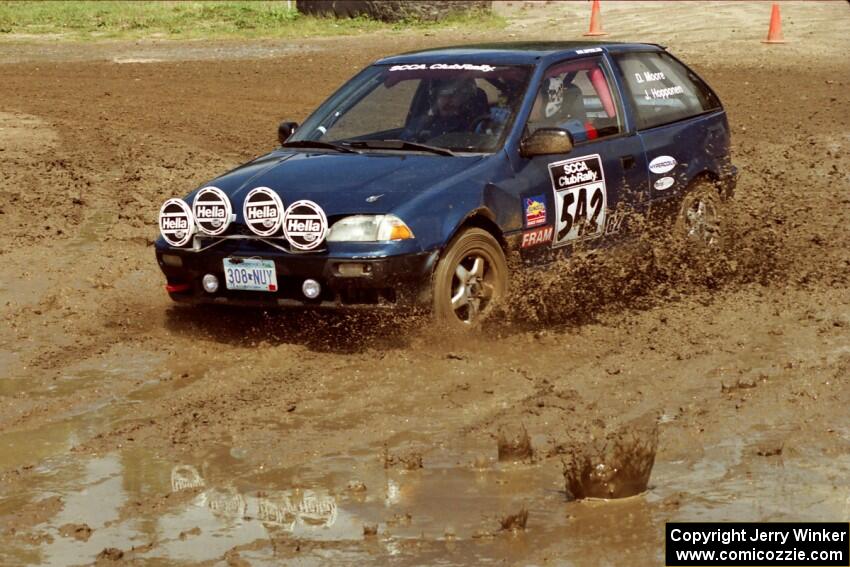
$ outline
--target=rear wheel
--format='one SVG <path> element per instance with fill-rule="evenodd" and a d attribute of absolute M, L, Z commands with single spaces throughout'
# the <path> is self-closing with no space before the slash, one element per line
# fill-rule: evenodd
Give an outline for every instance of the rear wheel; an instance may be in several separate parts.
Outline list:
<path fill-rule="evenodd" d="M 699 181 L 694 188 L 684 196 L 677 223 L 677 228 L 688 238 L 694 241 L 707 246 L 719 246 L 722 238 L 721 223 L 721 201 L 719 193 L 712 184 L 706 181 Z"/>
<path fill-rule="evenodd" d="M 495 305 L 505 296 L 507 289 L 507 264 L 501 248 L 495 238 L 483 229 L 471 228 L 463 231 L 453 239 L 437 265 L 434 275 L 434 292 L 433 305 L 435 316 L 455 328 L 468 328 L 478 324 L 491 314 Z"/>

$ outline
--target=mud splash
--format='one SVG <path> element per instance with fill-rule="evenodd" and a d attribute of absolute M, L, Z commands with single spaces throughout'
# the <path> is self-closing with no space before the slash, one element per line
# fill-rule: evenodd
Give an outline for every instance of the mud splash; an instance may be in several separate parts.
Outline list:
<path fill-rule="evenodd" d="M 519 430 L 514 432 L 507 431 L 504 427 L 500 429 L 499 436 L 497 441 L 498 455 L 498 461 L 530 461 L 534 453 L 530 437 L 526 428 L 522 425 Z"/>
<path fill-rule="evenodd" d="M 569 256 L 541 269 L 518 271 L 512 274 L 511 293 L 502 310 L 504 319 L 523 328 L 540 324 L 580 324 L 596 320 L 602 314 L 625 309 L 645 309 L 663 302 L 717 291 L 721 288 L 756 283 L 764 285 L 786 277 L 790 264 L 786 244 L 777 232 L 768 227 L 754 228 L 749 207 L 734 199 L 724 203 L 722 223 L 723 239 L 715 245 L 707 246 L 679 234 L 672 219 L 649 221 L 635 216 L 632 225 L 636 232 L 630 240 L 600 250 L 577 246 Z"/>
<path fill-rule="evenodd" d="M 566 492 L 572 499 L 599 498 L 608 499 L 623 498 L 640 494 L 647 489 L 655 460 L 658 444 L 658 427 L 656 422 L 648 424 L 628 424 L 618 430 L 605 434 L 602 438 L 583 443 L 575 442 L 563 460 Z"/>

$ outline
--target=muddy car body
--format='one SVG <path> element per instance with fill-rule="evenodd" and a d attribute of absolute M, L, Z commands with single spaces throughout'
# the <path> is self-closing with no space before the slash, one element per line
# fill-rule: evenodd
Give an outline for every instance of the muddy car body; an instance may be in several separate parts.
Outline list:
<path fill-rule="evenodd" d="M 585 43 L 466 45 L 383 58 L 354 77 L 318 108 L 301 126 L 281 124 L 281 147 L 202 185 L 183 199 L 169 199 L 161 209 L 156 254 L 172 298 L 180 302 L 303 307 L 429 307 L 448 320 L 463 324 L 479 320 L 508 288 L 508 257 L 528 265 L 549 263 L 572 250 L 577 242 L 593 247 L 615 242 L 629 233 L 629 215 L 674 204 L 690 233 L 711 240 L 716 202 L 732 194 L 737 173 L 729 158 L 729 127 L 719 98 L 696 74 L 658 45 Z"/>

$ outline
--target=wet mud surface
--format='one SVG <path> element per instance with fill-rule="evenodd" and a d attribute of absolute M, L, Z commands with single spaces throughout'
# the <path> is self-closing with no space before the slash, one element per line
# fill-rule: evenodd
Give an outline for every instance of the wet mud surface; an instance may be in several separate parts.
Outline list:
<path fill-rule="evenodd" d="M 0 564 L 293 565 L 661 564 L 664 522 L 710 520 L 843 520 L 850 516 L 850 387 L 850 176 L 847 60 L 824 54 L 847 49 L 845 3 L 782 5 L 789 45 L 764 47 L 748 19 L 761 13 L 749 5 L 718 5 L 716 22 L 701 14 L 700 27 L 683 34 L 699 7 L 685 6 L 665 20 L 679 31 L 652 29 L 650 15 L 615 3 L 604 25 L 629 31 L 610 38 L 664 42 L 715 86 L 731 117 L 735 162 L 742 172 L 736 197 L 724 213 L 727 239 L 710 254 L 651 232 L 621 250 L 583 253 L 556 271 L 517 277 L 511 307 L 477 336 L 449 339 L 420 318 L 183 309 L 169 303 L 151 250 L 158 204 L 273 146 L 279 119 L 299 119 L 360 67 L 387 53 L 477 39 L 548 38 L 562 21 L 564 37 L 575 37 L 587 23 L 566 18 L 584 5 L 559 7 L 516 5 L 517 19 L 502 35 L 482 38 L 437 34 L 305 41 L 288 51 L 278 44 L 118 44 L 70 46 L 0 43 L 0 170 L 4 179 L 0 224 Z"/>

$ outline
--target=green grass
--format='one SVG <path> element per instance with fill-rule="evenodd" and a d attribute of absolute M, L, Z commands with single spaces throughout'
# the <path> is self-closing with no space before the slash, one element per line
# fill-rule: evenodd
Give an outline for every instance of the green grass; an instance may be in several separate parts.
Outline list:
<path fill-rule="evenodd" d="M 455 27 L 470 29 L 497 29 L 505 26 L 504 19 L 489 13 L 470 13 L 453 15 L 439 22 L 409 21 L 391 24 L 371 20 L 367 18 L 337 19 L 301 15 L 293 8 L 288 10 L 286 1 L 229 1 L 0 1 L 0 40 L 13 34 L 56 36 L 66 39 L 135 39 L 148 37 L 180 39 L 217 38 L 278 38 L 357 34 L 386 30 L 437 29 Z"/>

